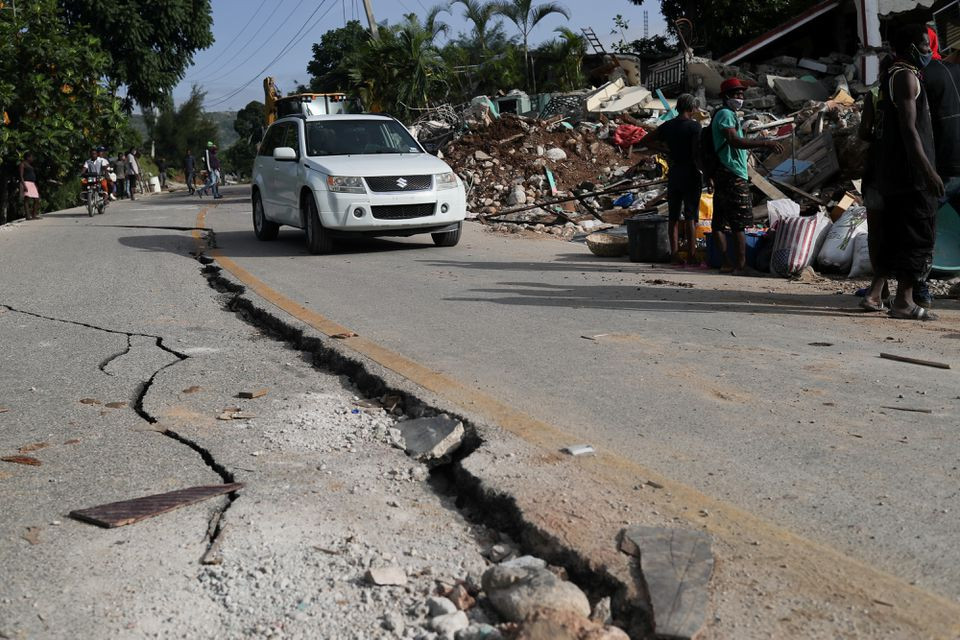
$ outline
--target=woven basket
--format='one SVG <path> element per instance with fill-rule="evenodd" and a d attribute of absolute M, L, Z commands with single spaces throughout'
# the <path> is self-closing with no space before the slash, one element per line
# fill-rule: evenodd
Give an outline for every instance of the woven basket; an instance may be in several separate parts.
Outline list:
<path fill-rule="evenodd" d="M 628 251 L 628 238 L 625 236 L 608 234 L 608 233 L 597 232 L 589 235 L 586 239 L 586 243 L 591 252 L 595 255 L 603 257 L 619 257 L 625 255 Z"/>

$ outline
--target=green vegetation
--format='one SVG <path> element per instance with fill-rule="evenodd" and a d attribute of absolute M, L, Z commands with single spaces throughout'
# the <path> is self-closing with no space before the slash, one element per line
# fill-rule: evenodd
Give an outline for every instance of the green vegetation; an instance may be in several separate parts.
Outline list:
<path fill-rule="evenodd" d="M 181 78 L 196 48 L 210 44 L 209 0 L 171 0 L 144 14 L 132 0 L 118 0 L 106 8 L 93 0 L 18 0 L 15 12 L 9 3 L 0 3 L 0 165 L 0 223 L 19 216 L 16 169 L 25 151 L 33 151 L 44 211 L 78 205 L 80 167 L 92 146 L 105 145 L 113 152 L 140 144 L 140 135 L 131 127 L 128 113 L 133 100 L 146 107 L 159 102 Z M 116 95 L 121 84 L 127 88 L 125 100 Z"/>

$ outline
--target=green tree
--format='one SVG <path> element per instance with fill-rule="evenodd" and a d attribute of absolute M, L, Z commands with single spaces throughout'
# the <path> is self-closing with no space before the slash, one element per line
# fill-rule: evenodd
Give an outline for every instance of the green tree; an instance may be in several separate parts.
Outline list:
<path fill-rule="evenodd" d="M 496 32 L 500 25 L 499 21 L 494 23 L 494 18 L 497 14 L 494 3 L 481 0 L 452 0 L 451 7 L 455 4 L 463 4 L 464 16 L 472 25 L 471 34 L 473 38 L 473 42 L 479 49 L 482 54 L 486 54 L 491 48 L 492 41 L 496 36 Z"/>
<path fill-rule="evenodd" d="M 45 210 L 77 205 L 79 167 L 92 145 L 103 144 L 109 147 L 121 148 L 133 142 L 135 136 L 118 100 L 100 82 L 109 63 L 109 57 L 101 48 L 99 40 L 82 27 L 70 26 L 58 15 L 56 0 L 34 0 L 18 3 L 17 11 L 0 10 L 0 163 L 0 222 L 5 221 L 10 206 L 10 181 L 24 152 L 33 151 Z"/>
<path fill-rule="evenodd" d="M 547 2 L 534 6 L 534 0 L 500 0 L 494 3 L 496 14 L 501 15 L 514 24 L 520 33 L 524 58 L 524 65 L 525 73 L 529 72 L 529 35 L 540 21 L 552 14 L 558 14 L 570 19 L 570 14 L 566 8 L 555 2 Z"/>
<path fill-rule="evenodd" d="M 159 104 L 167 93 L 183 78 L 185 70 L 191 65 L 194 53 L 213 45 L 211 0 L 114 0 L 106 4 L 100 0 L 58 0 L 60 14 L 73 26 L 84 25 L 100 40 L 102 47 L 110 56 L 110 63 L 103 70 L 114 90 L 121 85 L 126 85 L 128 97 L 145 107 Z"/>
<path fill-rule="evenodd" d="M 319 43 L 312 44 L 313 59 L 307 64 L 307 71 L 311 74 L 310 89 L 315 92 L 347 92 L 351 87 L 350 72 L 344 62 L 354 55 L 356 51 L 370 39 L 369 32 L 357 21 L 350 21 L 343 27 L 324 32 Z"/>
<path fill-rule="evenodd" d="M 436 37 L 447 30 L 447 26 L 435 19 L 440 8 L 435 8 L 427 16 L 422 24 L 414 14 L 408 14 L 400 24 L 380 29 L 380 38 L 368 41 L 349 58 L 350 75 L 355 91 L 368 108 L 393 114 L 402 117 L 409 117 L 412 109 L 427 106 L 435 99 L 444 97 L 448 90 L 446 65 L 434 42 Z"/>
<path fill-rule="evenodd" d="M 194 151 L 195 155 L 206 146 L 207 141 L 218 142 L 218 125 L 203 111 L 203 103 L 206 94 L 194 85 L 188 99 L 177 108 L 169 96 L 164 97 L 160 105 L 153 130 L 156 155 L 168 159 L 171 165 L 176 166 L 177 159 L 182 158 L 188 148 Z"/>
<path fill-rule="evenodd" d="M 675 22 L 681 18 L 689 19 L 693 24 L 696 41 L 700 48 L 711 51 L 714 55 L 723 55 L 760 34 L 792 17 L 802 10 L 815 4 L 817 0 L 713 0 L 707 3 L 700 0 L 660 0 L 661 12 L 666 19 L 672 33 L 676 33 Z M 645 0 L 629 0 L 633 5 L 645 5 Z"/>
<path fill-rule="evenodd" d="M 234 124 L 234 129 L 240 138 L 223 153 L 222 161 L 225 171 L 247 176 L 251 174 L 258 144 L 261 139 L 266 123 L 264 104 L 258 101 L 251 101 L 242 109 L 238 112 Z"/>

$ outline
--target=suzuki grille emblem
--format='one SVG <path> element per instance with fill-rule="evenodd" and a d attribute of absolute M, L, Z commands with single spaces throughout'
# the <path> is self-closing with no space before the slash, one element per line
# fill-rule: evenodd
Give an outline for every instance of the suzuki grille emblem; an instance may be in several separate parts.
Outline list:
<path fill-rule="evenodd" d="M 396 184 L 402 189 L 406 188 L 407 184 L 408 184 L 406 180 L 402 177 L 397 179 Z"/>

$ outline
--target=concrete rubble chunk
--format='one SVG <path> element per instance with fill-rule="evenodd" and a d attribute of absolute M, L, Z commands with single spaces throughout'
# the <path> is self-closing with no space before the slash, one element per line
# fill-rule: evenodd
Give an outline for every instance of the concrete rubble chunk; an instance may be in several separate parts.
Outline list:
<path fill-rule="evenodd" d="M 438 616 L 431 618 L 429 625 L 431 629 L 435 631 L 443 638 L 447 640 L 454 640 L 456 633 L 461 630 L 469 627 L 469 621 L 466 614 L 462 611 L 455 611 L 455 612 Z"/>
<path fill-rule="evenodd" d="M 516 636 L 516 640 L 629 640 L 629 636 L 619 628 L 592 621 L 584 617 L 571 612 L 541 609 L 525 620 Z"/>
<path fill-rule="evenodd" d="M 455 640 L 502 640 L 503 636 L 498 629 L 488 624 L 482 623 L 473 623 L 466 628 L 459 631 L 455 636 Z"/>
<path fill-rule="evenodd" d="M 510 191 L 507 197 L 506 204 L 510 206 L 522 205 L 527 203 L 527 194 L 522 186 L 516 185 Z"/>
<path fill-rule="evenodd" d="M 829 95 L 825 87 L 818 81 L 811 82 L 803 79 L 772 76 L 767 76 L 768 83 L 780 99 L 790 108 L 801 108 L 809 101 L 823 102 L 827 100 Z"/>
<path fill-rule="evenodd" d="M 426 602 L 430 616 L 435 617 L 456 612 L 458 609 L 450 599 L 444 597 L 432 596 Z"/>
<path fill-rule="evenodd" d="M 633 526 L 622 530 L 620 546 L 621 551 L 640 559 L 640 568 L 649 596 L 657 636 L 682 639 L 693 638 L 701 631 L 706 621 L 709 597 L 708 586 L 714 564 L 710 537 L 704 531 L 659 527 Z"/>
<path fill-rule="evenodd" d="M 490 567 L 482 576 L 482 586 L 490 603 L 505 621 L 519 622 L 534 614 L 539 609 L 554 609 L 575 614 L 585 618 L 590 615 L 590 606 L 586 595 L 574 584 L 560 579 L 547 569 L 530 564 L 516 564 L 519 559 L 510 562 Z"/>
<path fill-rule="evenodd" d="M 407 582 L 407 578 L 405 572 L 401 567 L 392 566 L 390 567 L 382 567 L 376 568 L 372 567 L 365 573 L 365 578 L 368 583 L 378 586 L 404 586 Z"/>
<path fill-rule="evenodd" d="M 478 161 L 485 162 L 483 161 L 488 161 L 492 160 L 492 156 L 489 155 L 481 150 L 477 150 L 474 154 L 474 158 Z"/>
<path fill-rule="evenodd" d="M 463 423 L 450 417 L 445 414 L 438 416 L 415 419 L 398 423 L 404 440 L 406 453 L 419 461 L 433 460 L 441 458 L 455 451 L 461 444 L 465 434 Z"/>
<path fill-rule="evenodd" d="M 555 162 L 561 161 L 567 159 L 567 154 L 562 149 L 554 147 L 546 150 L 544 155 L 548 159 Z"/>

